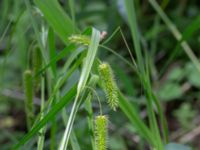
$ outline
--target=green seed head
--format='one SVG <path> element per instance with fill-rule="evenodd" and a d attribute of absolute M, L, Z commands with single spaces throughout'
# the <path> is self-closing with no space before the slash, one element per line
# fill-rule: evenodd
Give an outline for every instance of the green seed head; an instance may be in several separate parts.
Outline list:
<path fill-rule="evenodd" d="M 82 35 L 73 35 L 68 38 L 71 43 L 80 44 L 88 46 L 90 43 L 90 38 L 88 36 Z"/>
<path fill-rule="evenodd" d="M 24 87 L 25 97 L 26 95 L 25 104 L 25 110 L 27 118 L 27 123 L 28 129 L 30 129 L 34 120 L 34 114 L 33 99 L 33 87 L 32 76 L 32 72 L 30 70 L 26 70 L 24 73 L 23 77 Z"/>
<path fill-rule="evenodd" d="M 33 74 L 34 76 L 39 72 L 42 67 L 42 57 L 40 49 L 37 47 L 33 50 L 32 57 L 32 62 Z M 34 79 L 35 90 L 38 91 L 40 86 L 40 76 L 38 76 L 35 78 Z"/>
<path fill-rule="evenodd" d="M 95 144 L 96 150 L 106 150 L 107 148 L 107 132 L 108 124 L 108 120 L 106 116 L 100 115 L 102 116 L 97 116 L 95 119 Z"/>
<path fill-rule="evenodd" d="M 108 103 L 113 110 L 116 111 L 116 109 L 118 106 L 118 96 L 117 89 L 118 89 L 116 84 L 112 70 L 109 64 L 105 63 L 103 63 L 99 65 L 99 71 L 100 77 L 102 81 L 103 87 L 107 97 L 108 101 Z"/>

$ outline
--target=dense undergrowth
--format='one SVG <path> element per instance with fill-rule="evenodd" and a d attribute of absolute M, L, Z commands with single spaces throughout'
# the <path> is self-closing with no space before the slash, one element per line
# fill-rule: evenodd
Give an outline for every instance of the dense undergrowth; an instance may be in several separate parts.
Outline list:
<path fill-rule="evenodd" d="M 85 1 L 81 0 L 36 0 L 32 1 L 28 0 L 1 0 L 0 5 L 0 90 L 0 149 L 36 149 L 40 150 L 47 149 L 53 150 L 57 149 L 62 150 L 68 149 L 77 150 L 126 150 L 130 149 L 143 150 L 196 150 L 200 148 L 198 140 L 200 133 L 199 127 L 200 123 L 199 114 L 200 63 L 198 58 L 200 42 L 199 29 L 200 20 L 199 11 L 200 4 L 197 0 L 190 1 L 146 0 L 142 1 L 136 0 L 89 0 Z"/>

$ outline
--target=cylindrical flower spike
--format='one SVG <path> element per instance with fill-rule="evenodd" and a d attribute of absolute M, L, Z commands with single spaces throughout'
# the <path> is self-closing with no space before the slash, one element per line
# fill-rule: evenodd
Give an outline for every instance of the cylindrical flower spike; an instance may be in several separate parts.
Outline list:
<path fill-rule="evenodd" d="M 108 120 L 106 116 L 102 115 L 101 116 L 97 116 L 95 119 L 95 149 L 98 150 L 106 150 L 107 148 L 107 140 L 108 136 L 107 138 L 108 134 L 107 136 L 108 132 L 107 134 L 108 124 Z"/>
<path fill-rule="evenodd" d="M 113 110 L 116 111 L 116 109 L 118 106 L 118 97 L 117 88 L 118 90 L 116 83 L 114 79 L 114 76 L 111 68 L 109 64 L 105 63 L 103 63 L 99 65 L 99 71 L 100 77 L 102 81 L 104 90 L 106 94 L 108 101 L 108 103 Z"/>
<path fill-rule="evenodd" d="M 33 97 L 33 87 L 32 76 L 32 72 L 30 70 L 26 70 L 24 73 L 23 77 L 24 87 L 25 97 L 26 95 L 25 104 L 25 110 L 27 119 L 27 123 L 28 129 L 30 129 L 33 123 L 34 119 L 34 112 Z"/>
<path fill-rule="evenodd" d="M 33 73 L 34 76 L 39 72 L 42 67 L 42 55 L 40 50 L 39 47 L 37 47 L 33 50 L 32 59 Z M 38 91 L 40 86 L 40 80 L 41 80 L 40 76 L 36 76 L 34 80 L 35 90 Z"/>

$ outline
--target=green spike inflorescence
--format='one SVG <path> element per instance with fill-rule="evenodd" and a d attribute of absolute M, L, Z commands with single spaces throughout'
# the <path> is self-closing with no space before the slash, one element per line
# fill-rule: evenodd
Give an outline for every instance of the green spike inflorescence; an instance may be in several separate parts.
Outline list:
<path fill-rule="evenodd" d="M 104 90 L 106 94 L 108 101 L 108 103 L 113 110 L 116 111 L 116 109 L 118 106 L 118 94 L 117 90 L 118 90 L 114 77 L 112 70 L 109 64 L 105 63 L 103 63 L 99 65 L 99 70 L 100 78 L 102 81 Z"/>
<path fill-rule="evenodd" d="M 99 116 L 98 115 L 95 119 L 95 149 L 98 150 L 106 150 L 107 148 L 107 138 L 109 137 L 107 137 L 108 121 L 107 117 L 103 115 Z"/>
<path fill-rule="evenodd" d="M 25 100 L 25 109 L 27 121 L 27 126 L 30 131 L 30 127 L 31 128 L 34 121 L 34 112 L 33 97 L 33 87 L 32 76 L 32 72 L 30 70 L 26 70 L 23 75 L 24 89 L 26 99 Z"/>

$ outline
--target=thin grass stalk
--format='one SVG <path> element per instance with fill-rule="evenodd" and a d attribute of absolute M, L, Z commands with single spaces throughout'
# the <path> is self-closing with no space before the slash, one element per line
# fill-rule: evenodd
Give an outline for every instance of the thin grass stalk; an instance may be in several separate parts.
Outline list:
<path fill-rule="evenodd" d="M 130 0 L 124 0 L 124 2 L 126 9 L 128 20 L 129 25 L 131 30 L 132 39 L 133 41 L 136 54 L 138 66 L 139 71 L 144 74 L 145 70 L 144 69 L 144 64 L 142 59 L 143 57 L 142 58 L 142 53 L 139 37 L 139 31 L 137 23 L 135 10 L 134 1 Z"/>
<path fill-rule="evenodd" d="M 147 102 L 148 103 L 147 106 L 149 107 L 147 107 L 149 110 L 150 115 L 151 113 L 151 118 L 149 118 L 151 123 L 150 124 L 150 125 L 155 136 L 157 140 L 156 144 L 157 144 L 159 150 L 162 150 L 163 148 L 163 144 L 161 136 L 158 125 L 158 120 L 157 122 L 156 115 L 154 109 L 154 103 L 155 103 L 153 98 L 152 97 L 153 91 L 151 87 L 150 76 L 149 67 L 149 63 L 148 63 L 149 61 L 148 54 L 146 51 L 145 55 L 145 59 L 146 65 L 145 64 L 146 70 L 145 68 L 146 72 L 146 76 L 145 74 L 146 80 L 146 84 L 147 82 L 146 86 L 147 90 L 146 88 Z M 155 105 L 158 110 L 160 107 L 160 103 L 157 104 L 159 105 Z M 162 111 L 160 112 L 158 112 L 160 116 L 161 117 L 163 113 Z M 161 125 L 163 128 L 163 125 L 161 121 Z"/>
<path fill-rule="evenodd" d="M 70 7 L 70 11 L 72 19 L 74 30 L 73 28 L 73 32 L 75 32 L 76 20 L 75 16 L 76 18 L 75 13 L 75 4 L 74 0 L 69 0 L 69 2 L 68 2 Z"/>
<path fill-rule="evenodd" d="M 77 87 L 77 84 L 74 84 L 70 89 L 64 96 L 60 98 L 59 102 L 55 104 L 52 108 L 45 116 L 41 121 L 37 122 L 29 132 L 17 143 L 12 148 L 13 150 L 17 150 L 18 149 L 23 145 L 29 141 L 34 135 L 38 133 L 38 131 L 48 123 L 52 118 L 53 117 L 59 112 L 61 111 L 64 106 L 68 105 L 73 98 L 76 94 L 77 90 L 76 91 Z"/>
<path fill-rule="evenodd" d="M 52 119 L 51 124 L 50 138 L 51 136 L 50 141 L 50 150 L 55 150 L 56 146 L 56 131 L 57 127 L 56 116 Z M 56 104 L 56 100 L 57 98 L 58 99 L 59 96 L 57 92 L 56 96 L 56 99 L 55 99 L 53 99 L 52 104 L 52 105 Z"/>
<path fill-rule="evenodd" d="M 182 35 L 181 34 L 174 24 L 173 23 L 164 12 L 160 7 L 156 1 L 154 0 L 149 0 L 150 3 L 156 11 L 160 16 L 170 30 L 176 39 L 179 41 L 182 39 Z M 181 45 L 184 50 L 190 59 L 194 64 L 199 72 L 200 72 L 200 63 L 198 59 L 193 52 L 191 48 L 185 40 L 184 39 L 181 43 Z"/>
<path fill-rule="evenodd" d="M 40 37 L 39 30 L 37 26 L 37 24 L 34 18 L 33 18 L 31 5 L 29 0 L 24 0 L 29 14 L 31 22 L 32 22 L 32 24 L 36 37 L 39 44 L 40 49 L 43 57 L 44 58 L 44 62 L 47 63 L 47 57 L 48 59 L 46 52 L 45 54 L 45 49 L 41 39 Z"/>
<path fill-rule="evenodd" d="M 153 90 L 151 86 L 150 71 L 149 65 L 150 66 L 149 60 L 152 58 L 149 58 L 149 54 L 146 50 L 145 54 L 146 70 L 145 68 L 146 72 L 146 73 L 145 77 L 146 81 L 143 85 L 146 91 L 148 99 L 150 99 L 152 107 L 151 105 L 152 109 L 155 103 L 156 108 L 155 106 L 155 108 L 157 111 L 160 119 L 161 131 L 162 131 L 163 143 L 165 143 L 165 144 L 169 142 L 168 128 L 166 118 L 165 120 L 164 114 L 162 110 L 160 102 L 158 100 L 155 95 Z M 155 125 L 157 129 L 158 130 L 154 132 L 157 132 L 157 136 L 160 142 L 161 143 L 162 143 L 161 138 L 161 132 L 160 134 L 158 125 Z M 155 112 L 154 115 L 155 117 Z"/>
<path fill-rule="evenodd" d="M 140 135 L 148 141 L 151 145 L 155 145 L 155 140 L 153 134 L 153 132 L 148 128 L 140 117 L 136 110 L 135 110 L 134 106 L 131 106 L 131 104 L 129 102 L 120 91 L 118 91 L 119 95 L 119 106 L 124 113 L 125 114 L 132 124 L 133 125 L 134 125 L 137 130 L 137 131 L 139 134 Z"/>
<path fill-rule="evenodd" d="M 90 138 L 90 139 L 92 147 L 93 150 L 95 149 L 95 145 L 94 134 L 94 128 L 93 121 L 94 123 L 93 116 L 92 104 L 91 102 L 92 98 L 92 94 L 88 95 L 88 96 L 85 103 L 85 108 L 87 112 L 88 116 L 87 114 L 87 120 L 90 136 L 89 134 Z"/>
<path fill-rule="evenodd" d="M 41 116 L 40 120 L 42 120 L 44 116 L 44 112 L 43 114 L 45 103 L 45 81 L 44 77 L 42 77 L 41 82 L 41 105 L 40 110 L 42 113 L 41 112 Z M 38 144 L 37 149 L 38 150 L 43 150 L 44 146 L 45 134 L 46 127 L 45 126 L 39 130 Z"/>
<path fill-rule="evenodd" d="M 69 137 L 72 129 L 73 123 L 75 119 L 76 114 L 79 106 L 78 103 L 79 97 L 79 93 L 78 96 L 77 94 L 73 104 L 69 118 L 64 134 L 59 147 L 59 150 L 66 150 L 67 148 L 68 143 L 69 141 Z"/>
<path fill-rule="evenodd" d="M 80 150 L 80 147 L 76 136 L 73 130 L 73 128 L 70 135 L 70 140 L 69 138 L 70 141 L 70 145 L 71 143 L 72 150 Z M 62 119 L 65 125 L 67 125 L 67 122 L 69 118 L 67 115 L 67 113 L 65 109 L 63 109 L 62 112 Z"/>
<path fill-rule="evenodd" d="M 87 95 L 90 94 L 87 90 L 85 91 L 84 91 L 81 98 L 80 99 L 80 94 L 79 96 L 78 91 L 74 101 L 71 111 L 67 124 L 62 140 L 59 147 L 59 150 L 65 150 L 67 149 L 68 141 L 69 143 L 70 134 L 72 130 L 72 128 L 76 115 L 77 112 L 81 104 L 84 100 L 82 99 L 85 97 L 86 93 Z M 92 78 L 91 78 L 88 84 L 90 86 L 95 86 L 96 84 L 96 77 Z"/>
<path fill-rule="evenodd" d="M 142 54 L 139 37 L 139 30 L 137 24 L 134 2 L 130 0 L 124 0 L 125 5 L 127 13 L 129 26 L 130 26 L 132 37 L 136 53 L 137 60 L 138 66 L 138 73 L 141 80 L 143 84 L 143 86 L 147 85 L 146 89 L 147 89 L 146 94 L 149 95 L 148 93 L 151 92 L 149 93 L 153 92 L 148 90 L 150 90 L 148 87 L 148 83 L 150 83 L 148 74 L 146 74 Z M 159 149 L 163 147 L 160 145 L 162 145 L 159 132 L 159 128 L 158 128 L 156 119 L 155 118 L 155 113 L 152 106 L 153 106 L 152 99 L 148 99 L 150 98 L 148 95 L 147 100 L 147 107 L 149 119 L 150 125 L 152 130 L 156 135 L 153 134 L 155 139 L 155 141 L 159 141 L 158 142 L 154 142 L 154 147 Z"/>
<path fill-rule="evenodd" d="M 100 40 L 100 32 L 94 28 L 92 28 L 92 34 L 91 41 L 89 45 L 88 50 L 82 70 L 80 78 L 78 84 L 77 88 L 77 92 L 71 112 L 69 118 L 68 123 L 65 130 L 64 134 L 59 147 L 59 150 L 66 150 L 67 148 L 68 143 L 70 134 L 72 129 L 73 124 L 75 119 L 76 113 L 79 107 L 81 101 L 78 102 L 80 94 L 82 93 L 88 80 L 91 69 L 96 55 Z"/>

